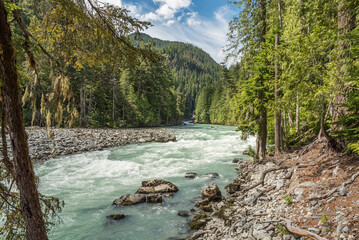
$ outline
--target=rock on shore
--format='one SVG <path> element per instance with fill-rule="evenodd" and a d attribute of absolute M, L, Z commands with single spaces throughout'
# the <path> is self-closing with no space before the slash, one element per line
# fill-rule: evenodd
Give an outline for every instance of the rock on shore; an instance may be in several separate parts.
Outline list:
<path fill-rule="evenodd" d="M 296 240 L 312 239 L 323 240 L 327 239 L 340 240 L 350 240 L 359 239 L 359 162 L 354 162 L 351 157 L 343 154 L 326 151 L 327 142 L 319 141 L 314 144 L 290 154 L 284 154 L 278 157 L 269 159 L 264 163 L 254 163 L 250 160 L 238 163 L 239 174 L 232 184 L 226 186 L 227 196 L 218 202 L 207 202 L 205 208 L 197 203 L 198 210 L 195 215 L 190 216 L 190 227 L 195 230 L 188 239 L 215 240 L 223 239 L 230 240 L 234 239 L 253 240 Z"/>
<path fill-rule="evenodd" d="M 104 149 L 104 148 L 120 146 L 129 144 L 151 142 L 162 142 L 175 141 L 176 139 L 173 133 L 168 131 L 167 129 L 155 128 L 122 129 L 86 129 L 82 128 L 64 129 L 51 129 L 51 136 L 48 138 L 48 132 L 46 128 L 31 127 L 26 129 L 27 133 L 31 159 L 36 160 L 40 160 L 47 159 L 51 157 Z M 9 136 L 7 136 L 7 140 L 10 154 L 11 154 Z"/>

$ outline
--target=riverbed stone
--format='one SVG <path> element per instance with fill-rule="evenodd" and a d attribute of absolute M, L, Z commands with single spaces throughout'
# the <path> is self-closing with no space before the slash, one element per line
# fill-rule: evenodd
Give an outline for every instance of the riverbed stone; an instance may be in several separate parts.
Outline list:
<path fill-rule="evenodd" d="M 115 200 L 114 199 L 113 205 L 120 206 L 134 205 L 142 203 L 162 203 L 162 195 L 160 194 L 125 194 L 119 198 Z"/>
<path fill-rule="evenodd" d="M 188 172 L 185 174 L 185 178 L 195 178 L 199 175 L 197 173 L 193 172 Z"/>
<path fill-rule="evenodd" d="M 212 184 L 205 186 L 201 188 L 201 193 L 202 199 L 208 199 L 210 201 L 218 201 L 222 199 L 222 195 L 220 190 L 218 186 L 216 184 L 212 183 Z"/>
<path fill-rule="evenodd" d="M 171 193 L 176 192 L 179 190 L 177 186 L 172 183 L 162 179 L 152 179 L 154 180 L 144 181 L 142 182 L 142 186 L 138 189 L 136 193 L 148 194 L 153 193 Z"/>
<path fill-rule="evenodd" d="M 238 162 L 242 159 L 238 158 L 234 158 L 232 161 L 232 163 L 240 163 Z"/>
<path fill-rule="evenodd" d="M 346 196 L 348 193 L 348 189 L 346 187 L 342 186 L 339 190 L 340 195 L 342 196 Z"/>
<path fill-rule="evenodd" d="M 211 178 L 211 179 L 215 179 L 219 177 L 219 174 L 217 173 L 208 173 L 204 175 Z"/>
<path fill-rule="evenodd" d="M 238 191 L 240 190 L 241 184 L 239 183 L 234 182 L 232 183 L 231 183 L 225 186 L 225 189 L 228 194 L 233 194 Z"/>
<path fill-rule="evenodd" d="M 120 220 L 126 217 L 126 215 L 122 214 L 110 214 L 112 215 L 108 215 L 107 218 L 114 220 Z"/>
<path fill-rule="evenodd" d="M 189 215 L 190 214 L 186 211 L 179 211 L 177 215 L 181 216 L 182 217 L 188 217 Z"/>

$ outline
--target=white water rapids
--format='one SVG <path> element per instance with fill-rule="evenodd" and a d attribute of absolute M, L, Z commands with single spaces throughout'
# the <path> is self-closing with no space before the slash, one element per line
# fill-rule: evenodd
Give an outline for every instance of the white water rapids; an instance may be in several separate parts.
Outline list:
<path fill-rule="evenodd" d="M 137 144 L 63 157 L 49 160 L 35 166 L 36 173 L 40 178 L 40 192 L 48 196 L 55 196 L 65 201 L 65 206 L 60 214 L 62 221 L 56 224 L 50 234 L 50 239 L 64 240 L 69 239 L 109 239 L 133 240 L 137 239 L 154 240 L 165 240 L 172 237 L 181 238 L 185 237 L 188 231 L 187 219 L 177 215 L 179 210 L 190 210 L 194 205 L 194 201 L 200 193 L 200 188 L 212 182 L 220 186 L 223 195 L 225 194 L 224 186 L 232 181 L 236 176 L 235 164 L 232 163 L 233 158 L 246 158 L 241 154 L 247 146 L 255 144 L 253 139 L 243 142 L 240 138 L 240 133 L 235 132 L 233 127 L 208 125 L 190 125 L 170 128 L 175 131 L 177 142 Z M 114 200 L 127 193 L 135 193 L 140 186 L 142 180 L 161 178 L 169 181 L 178 186 L 179 190 L 173 197 L 165 198 L 163 204 L 143 204 L 117 208 L 111 205 Z M 122 213 L 128 216 L 124 219 L 117 221 L 110 220 L 105 217 L 114 213 Z M 186 172 L 197 172 L 200 177 L 193 179 L 183 178 Z M 214 180 L 204 174 L 217 172 L 221 176 Z"/>

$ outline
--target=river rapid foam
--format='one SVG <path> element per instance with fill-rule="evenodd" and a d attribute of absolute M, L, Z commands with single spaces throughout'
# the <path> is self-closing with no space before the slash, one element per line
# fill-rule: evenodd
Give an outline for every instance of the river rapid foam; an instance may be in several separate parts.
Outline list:
<path fill-rule="evenodd" d="M 137 239 L 156 240 L 167 239 L 171 237 L 185 237 L 188 233 L 187 219 L 176 215 L 179 210 L 188 210 L 193 207 L 195 199 L 199 196 L 201 187 L 212 182 L 216 183 L 221 189 L 224 195 L 224 186 L 232 181 L 236 176 L 235 166 L 232 162 L 233 158 L 246 158 L 241 154 L 247 146 L 255 144 L 253 138 L 246 142 L 240 141 L 240 133 L 235 132 L 234 127 L 210 125 L 189 125 L 170 128 L 175 131 L 177 142 L 136 144 L 52 159 L 35 165 L 36 174 L 40 177 L 40 192 L 45 195 L 58 197 L 65 201 L 65 206 L 60 214 L 61 222 L 56 224 L 50 234 L 50 239 L 119 239 L 128 240 Z M 163 204 L 145 204 L 126 207 L 116 208 L 111 205 L 113 200 L 127 193 L 134 193 L 144 180 L 154 179 L 161 178 L 169 181 L 178 186 L 179 192 L 170 198 L 165 198 Z M 108 220 L 106 216 L 114 213 L 122 213 L 129 216 L 119 221 Z M 186 172 L 198 172 L 198 177 L 194 179 L 183 178 Z M 218 173 L 220 178 L 212 179 L 205 174 L 214 172 Z"/>

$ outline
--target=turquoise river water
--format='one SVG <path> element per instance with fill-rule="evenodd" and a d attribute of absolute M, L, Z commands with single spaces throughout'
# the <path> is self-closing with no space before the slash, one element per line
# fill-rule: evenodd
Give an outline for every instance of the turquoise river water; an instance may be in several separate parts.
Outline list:
<path fill-rule="evenodd" d="M 50 239 L 63 240 L 67 239 L 140 240 L 166 240 L 172 238 L 186 237 L 189 231 L 187 219 L 177 215 L 179 210 L 189 210 L 194 207 L 194 202 L 200 194 L 200 187 L 215 182 L 225 194 L 224 186 L 232 181 L 236 176 L 235 164 L 232 163 L 233 158 L 246 158 L 240 154 L 249 145 L 254 144 L 254 139 L 244 142 L 240 139 L 240 135 L 234 131 L 235 127 L 208 125 L 197 125 L 189 124 L 185 126 L 172 127 L 169 131 L 174 131 L 177 138 L 177 142 L 136 144 L 58 158 L 49 160 L 35 166 L 36 173 L 40 178 L 40 192 L 45 195 L 58 197 L 65 201 L 65 206 L 60 214 L 61 222 L 57 223 L 49 235 Z M 112 205 L 113 200 L 127 193 L 135 193 L 142 181 L 162 177 L 178 186 L 179 190 L 175 195 L 169 198 L 164 198 L 163 204 L 142 204 L 117 208 Z M 122 213 L 129 216 L 124 219 L 117 221 L 110 220 L 105 217 L 114 213 Z M 184 177 L 186 172 L 197 172 L 200 177 L 189 179 Z M 220 177 L 214 180 L 204 174 L 217 172 Z"/>

